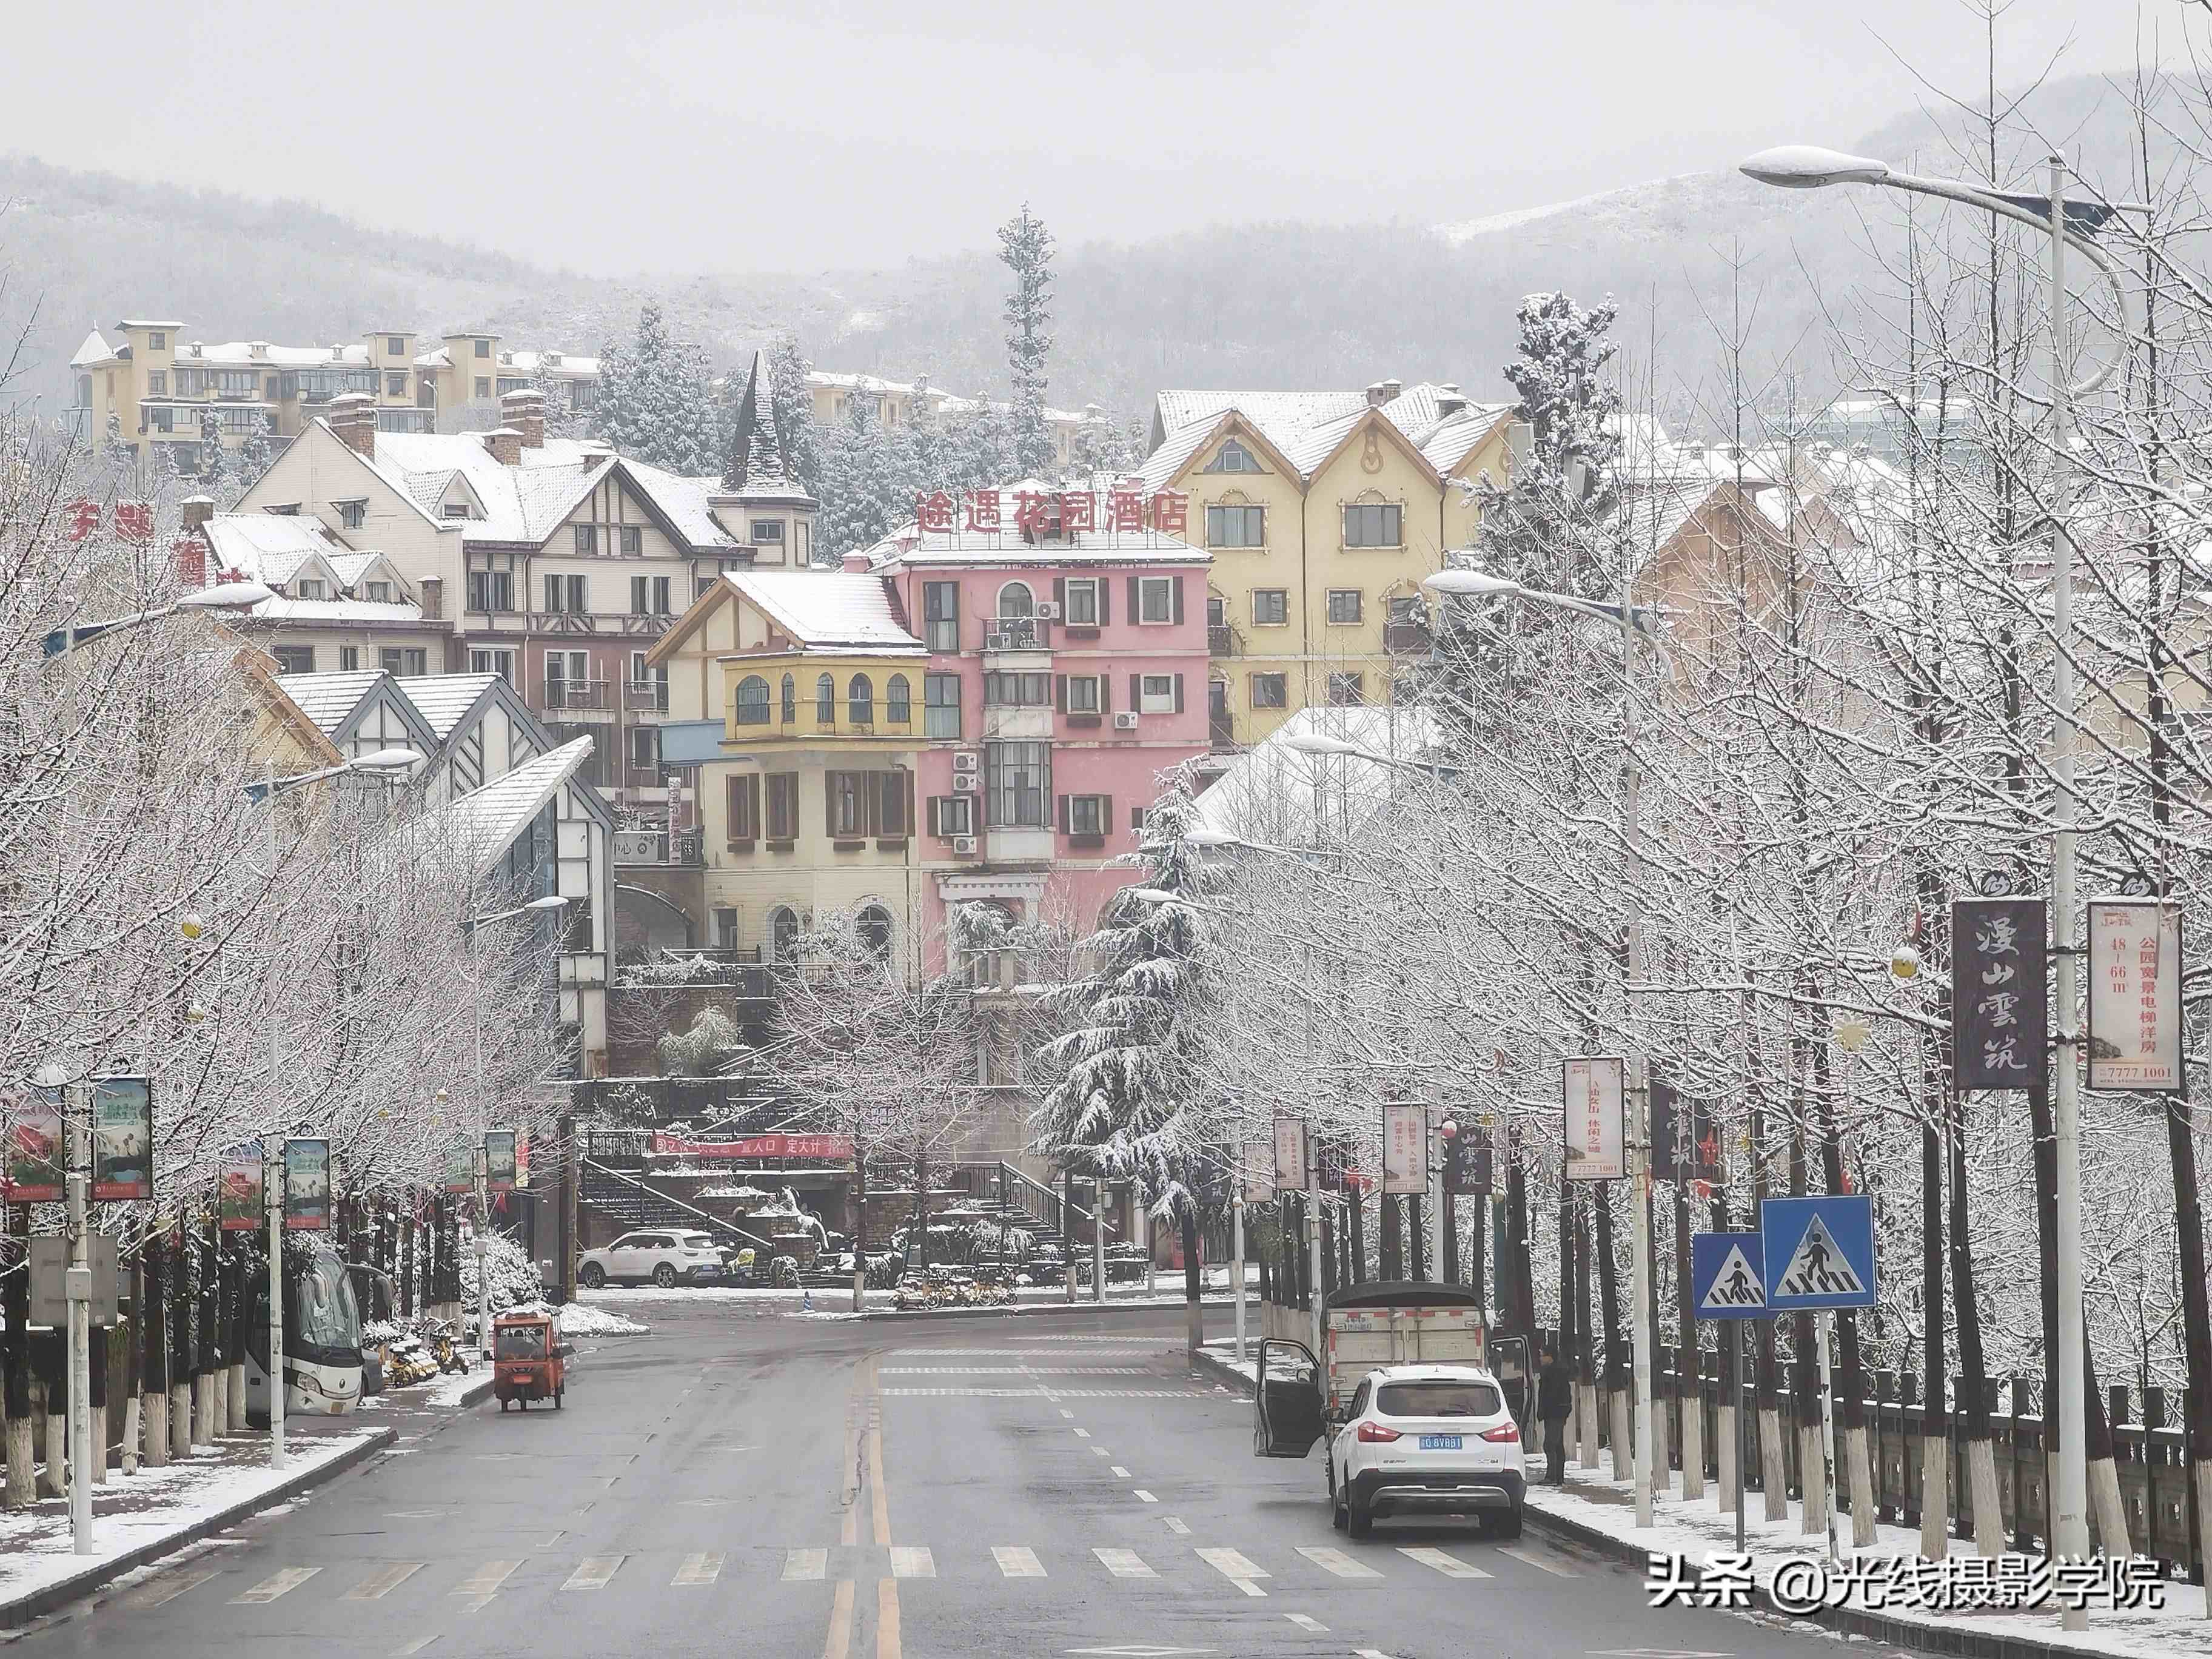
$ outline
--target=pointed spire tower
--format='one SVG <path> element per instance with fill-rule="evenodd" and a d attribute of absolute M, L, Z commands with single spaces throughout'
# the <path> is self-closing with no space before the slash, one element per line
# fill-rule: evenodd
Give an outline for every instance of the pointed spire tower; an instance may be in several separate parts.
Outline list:
<path fill-rule="evenodd" d="M 735 432 L 720 489 L 710 501 L 724 526 L 751 548 L 756 567 L 807 568 L 811 562 L 815 519 L 820 504 L 789 471 L 784 441 L 777 428 L 770 379 L 763 352 L 755 352 L 738 408 Z"/>

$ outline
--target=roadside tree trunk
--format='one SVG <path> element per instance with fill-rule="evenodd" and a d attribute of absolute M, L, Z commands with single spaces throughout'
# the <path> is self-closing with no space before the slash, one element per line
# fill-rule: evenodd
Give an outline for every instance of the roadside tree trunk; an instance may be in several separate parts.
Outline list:
<path fill-rule="evenodd" d="M 1179 1218 L 1182 1249 L 1188 1364 L 1194 1372 L 1204 1339 L 1199 1215 L 1194 1206 L 1185 1204 Z"/>

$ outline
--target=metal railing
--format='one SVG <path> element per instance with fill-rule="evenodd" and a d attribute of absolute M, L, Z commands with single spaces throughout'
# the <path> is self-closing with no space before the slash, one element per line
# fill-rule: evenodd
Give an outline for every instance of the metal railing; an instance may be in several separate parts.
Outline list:
<path fill-rule="evenodd" d="M 668 687 L 665 681 L 626 682 L 623 692 L 623 706 L 629 709 L 666 713 L 669 705 Z"/>
<path fill-rule="evenodd" d="M 1050 648 L 1050 621 L 1033 617 L 987 618 L 983 625 L 984 638 L 983 647 L 986 651 L 1040 650 Z"/>
<path fill-rule="evenodd" d="M 611 708 L 608 683 L 601 680 L 548 679 L 544 685 L 544 705 L 550 710 L 606 710 Z"/>
<path fill-rule="evenodd" d="M 617 1189 L 634 1196 L 641 1218 L 625 1225 L 672 1227 L 684 1224 L 657 1219 L 650 1212 L 680 1212 L 702 1231 L 712 1229 L 774 1254 L 776 1247 L 769 1241 L 726 1219 L 720 1218 L 656 1188 L 637 1177 L 586 1158 L 580 1160 L 585 1180 L 580 1197 L 584 1202 L 594 1202 L 590 1176 L 602 1177 L 601 1194 L 609 1190 L 604 1183 L 615 1182 Z"/>

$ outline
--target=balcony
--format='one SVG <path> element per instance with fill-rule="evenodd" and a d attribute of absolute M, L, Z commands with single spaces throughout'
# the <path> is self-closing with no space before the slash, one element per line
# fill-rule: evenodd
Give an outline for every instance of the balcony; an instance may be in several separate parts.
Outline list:
<path fill-rule="evenodd" d="M 1047 672 L 1051 665 L 1050 622 L 1030 617 L 987 618 L 983 632 L 983 656 L 985 670 Z"/>
<path fill-rule="evenodd" d="M 660 681 L 628 682 L 623 688 L 623 708 L 631 711 L 666 714 L 669 705 L 667 684 Z"/>
<path fill-rule="evenodd" d="M 690 869 L 703 867 L 703 842 L 701 831 L 694 830 L 617 830 L 612 837 L 613 861 L 619 866 L 659 866 Z"/>
<path fill-rule="evenodd" d="M 1049 740 L 1054 734 L 1055 713 L 1052 707 L 1044 705 L 1004 705 L 987 704 L 982 710 L 982 738 L 988 739 Z"/>
<path fill-rule="evenodd" d="M 726 728 L 726 740 L 734 743 L 761 741 L 787 741 L 799 738 L 859 738 L 919 739 L 921 728 L 916 704 L 899 705 L 908 711 L 904 719 L 892 719 L 886 711 L 892 706 L 884 702 L 873 703 L 872 714 L 858 720 L 853 718 L 848 699 L 839 698 L 831 714 L 822 715 L 813 698 L 800 699 L 789 720 L 771 703 L 768 720 L 732 721 Z"/>
<path fill-rule="evenodd" d="M 1216 658 L 1229 658 L 1242 654 L 1243 642 L 1238 631 L 1227 623 L 1209 623 L 1207 629 L 1208 654 Z"/>
<path fill-rule="evenodd" d="M 1387 622 L 1383 629 L 1383 642 L 1386 652 L 1394 654 L 1425 656 L 1431 653 L 1433 644 L 1431 630 L 1425 618 L 1409 618 Z"/>
<path fill-rule="evenodd" d="M 546 712 L 612 712 L 613 706 L 608 681 L 556 679 L 544 682 L 542 696 Z"/>
<path fill-rule="evenodd" d="M 1014 826 L 994 825 L 986 830 L 986 857 L 992 863 L 1028 863 L 1049 862 L 1055 854 L 1055 832 L 1048 826 Z"/>

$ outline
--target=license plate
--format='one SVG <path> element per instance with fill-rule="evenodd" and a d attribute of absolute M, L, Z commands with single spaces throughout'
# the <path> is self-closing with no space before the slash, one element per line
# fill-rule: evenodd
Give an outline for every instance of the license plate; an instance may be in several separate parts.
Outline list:
<path fill-rule="evenodd" d="M 1456 1451 L 1462 1449 L 1462 1437 L 1455 1434 L 1420 1435 L 1419 1442 L 1419 1449 L 1425 1451 Z"/>

